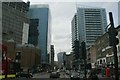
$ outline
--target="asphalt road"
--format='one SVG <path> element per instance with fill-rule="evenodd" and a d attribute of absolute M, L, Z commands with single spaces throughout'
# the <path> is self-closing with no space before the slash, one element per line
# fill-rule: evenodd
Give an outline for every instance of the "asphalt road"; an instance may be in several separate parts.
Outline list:
<path fill-rule="evenodd" d="M 38 73 L 33 75 L 33 78 L 50 78 L 50 73 L 44 72 L 40 73 Z M 60 74 L 60 78 L 69 78 L 69 76 L 62 72 Z"/>
<path fill-rule="evenodd" d="M 30 79 L 25 78 L 21 77 L 23 78 L 18 78 L 14 80 L 71 80 L 69 76 L 70 75 L 68 75 L 63 72 L 60 73 L 60 78 L 52 78 L 48 77 L 50 76 L 50 73 L 44 72 L 40 73 L 33 74 L 33 77 Z M 99 80 L 114 80 L 111 78 L 107 78 L 103 77 L 105 78 L 99 78 Z M 80 80 L 82 80 L 81 78 Z M 76 80 L 76 79 L 75 78 L 75 80 Z"/>

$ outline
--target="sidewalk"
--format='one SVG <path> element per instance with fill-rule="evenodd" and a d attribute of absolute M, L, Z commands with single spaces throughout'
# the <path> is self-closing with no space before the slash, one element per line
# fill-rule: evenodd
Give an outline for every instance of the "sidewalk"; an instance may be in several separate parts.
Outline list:
<path fill-rule="evenodd" d="M 99 80 L 115 80 L 113 78 L 109 77 L 108 78 L 104 77 L 103 78 L 99 78 Z"/>

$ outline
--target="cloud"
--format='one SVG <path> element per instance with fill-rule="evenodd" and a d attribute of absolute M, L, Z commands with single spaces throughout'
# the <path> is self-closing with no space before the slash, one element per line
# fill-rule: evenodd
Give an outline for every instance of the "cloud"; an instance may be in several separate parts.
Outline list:
<path fill-rule="evenodd" d="M 107 19 L 109 23 L 109 17 L 108 12 L 112 11 L 113 12 L 115 23 L 114 21 L 115 25 L 116 26 L 118 22 L 118 20 L 117 3 L 113 3 L 116 1 L 118 2 L 120 0 L 109 0 L 109 1 L 107 0 L 74 0 L 73 2 L 69 2 L 72 0 L 67 1 L 65 0 L 64 1 L 65 1 L 67 2 L 63 2 L 62 3 L 63 0 L 61 0 L 61 2 L 58 2 L 55 3 L 51 2 L 49 3 L 50 5 L 51 14 L 52 18 L 52 44 L 55 45 L 55 54 L 56 54 L 61 51 L 66 51 L 67 53 L 71 51 L 71 21 L 76 11 L 76 4 L 78 4 L 83 7 L 99 7 L 106 8 L 107 15 Z M 39 3 L 40 1 L 38 3 L 38 0 L 30 0 L 31 4 L 40 4 L 42 3 Z M 57 56 L 55 56 L 55 60 L 57 60 Z M 54 0 L 52 1 L 56 1 L 58 0 Z M 110 1 L 114 1 L 112 2 L 108 2 Z M 43 0 L 42 1 L 44 2 Z M 85 1 L 87 2 L 84 2 Z"/>
<path fill-rule="evenodd" d="M 56 46 L 55 53 L 56 51 L 56 54 L 61 51 L 64 51 L 68 53 L 71 51 L 71 22 L 72 18 L 75 13 L 75 12 L 74 10 L 76 10 L 76 6 L 74 6 L 74 8 L 71 8 L 69 4 L 66 3 L 62 4 L 62 3 L 58 5 L 55 10 L 56 10 L 53 17 L 55 17 L 53 20 L 52 18 L 53 22 L 53 29 L 54 27 L 53 32 L 53 42 Z M 99 2 L 95 3 L 97 2 L 89 3 L 91 2 L 87 2 L 83 3 L 78 3 L 82 5 L 81 6 L 91 7 L 106 8 L 107 16 L 107 20 L 109 20 L 108 13 L 110 11 L 112 11 L 114 15 L 117 15 L 117 9 L 116 11 L 117 7 L 117 3 L 109 2 L 101 2 L 101 3 Z M 118 16 L 115 16 L 115 24 L 116 26 L 117 22 L 116 20 L 118 20 L 116 17 Z M 75 9 L 73 10 L 72 12 L 72 9 Z M 73 4 L 75 5 L 74 2 Z M 68 7 L 70 8 L 65 8 Z M 55 59 L 57 58 L 56 56 Z M 69 34 L 69 38 L 68 36 Z"/>

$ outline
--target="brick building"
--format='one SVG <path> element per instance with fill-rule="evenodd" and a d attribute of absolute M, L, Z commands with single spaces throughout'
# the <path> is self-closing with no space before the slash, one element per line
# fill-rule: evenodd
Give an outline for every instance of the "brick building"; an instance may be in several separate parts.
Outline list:
<path fill-rule="evenodd" d="M 15 40 L 8 40 L 5 44 L 7 47 L 7 56 L 11 59 L 15 61 L 16 59 L 16 53 L 18 52 L 22 53 L 20 54 L 21 58 L 20 60 L 21 66 L 24 70 L 25 69 L 30 68 L 34 66 L 37 66 L 41 64 L 41 63 L 40 59 L 41 61 L 40 56 L 40 49 L 32 45 L 28 44 L 23 45 L 17 44 L 13 41 Z"/>
<path fill-rule="evenodd" d="M 94 45 L 89 48 L 88 47 L 87 54 L 87 61 L 91 63 L 92 63 L 92 60 L 90 59 L 94 59 L 94 61 L 96 56 L 96 61 L 97 65 L 102 66 L 106 66 L 106 64 L 110 64 L 114 63 L 114 57 L 113 50 L 111 46 L 109 46 L 109 37 L 108 33 L 106 33 L 104 34 L 96 39 L 96 40 L 94 44 Z M 120 27 L 119 25 L 116 29 L 118 32 L 118 36 L 117 36 L 119 40 L 119 44 L 117 45 L 117 49 L 118 61 L 120 65 Z M 90 55 L 93 54 L 95 55 Z"/>

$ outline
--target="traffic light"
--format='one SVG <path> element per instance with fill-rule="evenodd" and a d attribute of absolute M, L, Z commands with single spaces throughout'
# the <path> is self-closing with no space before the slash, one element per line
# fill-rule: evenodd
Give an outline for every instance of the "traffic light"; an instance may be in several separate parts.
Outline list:
<path fill-rule="evenodd" d="M 109 44 L 110 46 L 117 45 L 119 43 L 119 39 L 115 37 L 118 35 L 118 31 L 114 28 L 110 27 L 108 30 L 109 38 Z"/>
<path fill-rule="evenodd" d="M 118 38 L 115 37 L 118 35 L 118 32 L 115 30 L 114 25 L 113 19 L 112 12 L 109 12 L 110 22 L 111 27 L 108 29 L 109 36 L 110 46 L 114 47 L 113 48 L 114 57 L 115 69 L 115 80 L 119 80 L 118 67 L 118 60 L 117 51 L 117 47 L 116 46 L 119 42 Z"/>
<path fill-rule="evenodd" d="M 117 38 L 116 37 L 118 35 L 118 31 L 116 30 L 115 29 L 115 44 L 118 45 L 119 43 L 119 39 Z"/>
<path fill-rule="evenodd" d="M 110 19 L 110 23 L 111 25 L 109 29 L 108 28 L 109 40 L 109 45 L 112 46 L 117 45 L 119 42 L 118 38 L 115 37 L 118 35 L 118 31 L 114 28 L 113 18 L 112 17 L 112 13 L 109 13 Z"/>
<path fill-rule="evenodd" d="M 91 69 L 92 67 L 91 63 L 89 63 L 86 65 L 86 69 Z"/>

